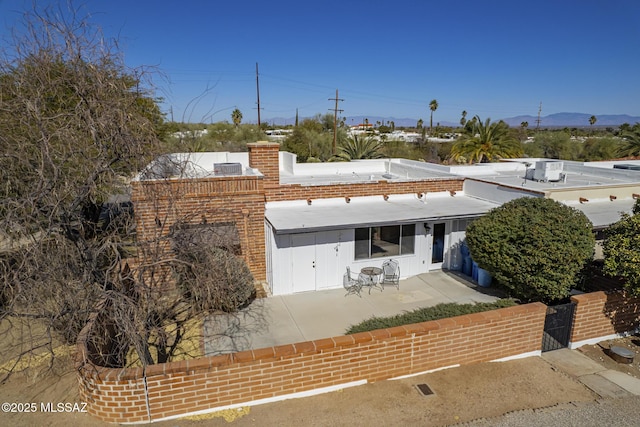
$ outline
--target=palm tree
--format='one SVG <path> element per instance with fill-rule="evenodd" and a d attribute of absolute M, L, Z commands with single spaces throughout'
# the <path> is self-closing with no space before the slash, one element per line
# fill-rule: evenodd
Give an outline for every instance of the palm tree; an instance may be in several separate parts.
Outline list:
<path fill-rule="evenodd" d="M 432 132 L 433 124 L 433 113 L 437 110 L 438 106 L 438 103 L 436 99 L 434 99 L 429 103 L 430 113 L 430 136 L 434 135 L 433 134 Z"/>
<path fill-rule="evenodd" d="M 626 131 L 622 132 L 621 136 L 624 142 L 620 148 L 619 155 L 623 157 L 630 156 L 640 156 L 640 123 L 636 123 L 633 127 L 626 127 Z"/>
<path fill-rule="evenodd" d="M 529 125 L 528 121 L 522 121 L 520 125 L 521 135 L 521 140 L 524 141 L 527 139 L 527 135 L 526 130 L 527 129 Z"/>
<path fill-rule="evenodd" d="M 238 127 L 242 120 L 243 116 L 241 112 L 238 108 L 236 108 L 232 111 L 231 116 L 232 120 L 235 126 Z"/>
<path fill-rule="evenodd" d="M 593 135 L 593 126 L 596 122 L 597 121 L 597 117 L 594 115 L 592 115 L 589 119 L 589 123 L 591 127 L 591 132 Z"/>
<path fill-rule="evenodd" d="M 491 119 L 487 118 L 483 123 L 479 116 L 475 116 L 471 123 L 465 130 L 465 135 L 457 142 L 453 146 L 451 150 L 451 157 L 456 161 L 467 161 L 468 163 L 481 162 L 488 162 L 504 158 L 521 157 L 523 152 L 520 142 L 509 133 L 509 126 L 503 121 L 491 123 Z"/>
<path fill-rule="evenodd" d="M 371 159 L 382 158 L 383 156 L 380 151 L 383 147 L 383 143 L 375 138 L 371 137 L 358 138 L 355 134 L 354 136 L 347 138 L 344 142 L 339 145 L 337 157 L 340 159 L 348 161 L 359 159 Z"/>
<path fill-rule="evenodd" d="M 467 112 L 466 110 L 463 110 L 461 114 L 460 125 L 464 128 L 465 125 L 467 121 L 466 117 L 468 113 Z"/>

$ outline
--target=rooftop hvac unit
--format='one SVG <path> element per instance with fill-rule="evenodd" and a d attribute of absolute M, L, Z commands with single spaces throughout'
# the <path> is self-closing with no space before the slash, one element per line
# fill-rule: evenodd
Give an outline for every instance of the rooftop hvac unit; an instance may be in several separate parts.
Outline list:
<path fill-rule="evenodd" d="M 549 181 L 559 181 L 562 179 L 563 165 L 563 161 L 537 161 L 535 164 L 535 168 L 533 176 L 533 180 L 546 182 Z"/>
<path fill-rule="evenodd" d="M 241 163 L 214 163 L 214 175 L 242 175 L 243 168 Z"/>

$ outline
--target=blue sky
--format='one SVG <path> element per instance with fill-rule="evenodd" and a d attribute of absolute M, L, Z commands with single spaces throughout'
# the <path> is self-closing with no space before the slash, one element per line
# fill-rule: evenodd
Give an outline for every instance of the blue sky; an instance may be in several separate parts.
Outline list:
<path fill-rule="evenodd" d="M 640 3 L 636 0 L 549 0 L 527 1 L 501 0 L 467 1 L 398 0 L 336 1 L 309 2 L 284 0 L 247 1 L 86 0 L 80 4 L 107 36 L 118 37 L 128 66 L 155 65 L 166 77 L 154 79 L 164 100 L 163 109 L 178 121 L 228 121 L 233 108 L 241 109 L 245 122 L 257 120 L 255 65 L 259 63 L 261 114 L 262 122 L 275 117 L 294 117 L 297 108 L 301 117 L 329 112 L 337 88 L 345 116 L 429 119 L 428 102 L 437 98 L 440 107 L 434 114 L 434 122 L 459 122 L 461 111 L 494 119 L 526 114 L 536 115 L 542 102 L 542 115 L 564 112 L 640 115 Z M 32 1 L 0 0 L 0 34 L 5 34 Z"/>

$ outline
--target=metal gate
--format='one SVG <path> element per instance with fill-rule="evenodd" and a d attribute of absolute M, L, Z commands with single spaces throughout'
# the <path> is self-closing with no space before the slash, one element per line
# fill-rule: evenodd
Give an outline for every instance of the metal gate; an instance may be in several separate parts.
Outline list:
<path fill-rule="evenodd" d="M 573 303 L 566 304 L 548 307 L 546 313 L 542 344 L 542 352 L 554 350 L 567 347 L 570 339 L 573 322 L 573 318 L 576 304 Z"/>

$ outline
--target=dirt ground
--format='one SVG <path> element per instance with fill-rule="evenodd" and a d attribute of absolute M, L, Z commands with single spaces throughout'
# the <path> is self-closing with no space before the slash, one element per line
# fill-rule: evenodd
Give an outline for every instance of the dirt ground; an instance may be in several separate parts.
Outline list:
<path fill-rule="evenodd" d="M 640 378 L 640 335 L 632 335 L 627 337 L 616 339 L 603 341 L 595 345 L 588 345 L 577 349 L 592 359 L 598 362 L 608 369 L 617 370 L 629 374 L 636 378 Z M 632 364 L 619 363 L 612 359 L 608 354 L 608 350 L 610 346 L 617 346 L 626 348 L 636 353 Z"/>
<path fill-rule="evenodd" d="M 301 426 L 404 425 L 438 426 L 450 425 L 481 418 L 487 418 L 522 409 L 547 407 L 569 402 L 594 401 L 597 397 L 584 386 L 556 370 L 541 358 L 532 357 L 508 362 L 486 363 L 449 369 L 401 380 L 383 381 L 315 396 L 225 411 L 204 416 L 159 422 L 158 426 Z M 80 403 L 77 392 L 77 385 L 74 372 L 61 375 L 50 375 L 37 381 L 19 374 L 12 377 L 0 387 L 0 402 L 51 402 Z M 60 426 L 71 427 L 89 425 L 104 426 L 109 425 L 82 413 L 44 413 L 38 410 L 34 413 L 0 413 L 0 425 L 23 426 Z M 426 384 L 434 391 L 434 395 L 424 396 L 416 389 L 416 384 Z"/>

